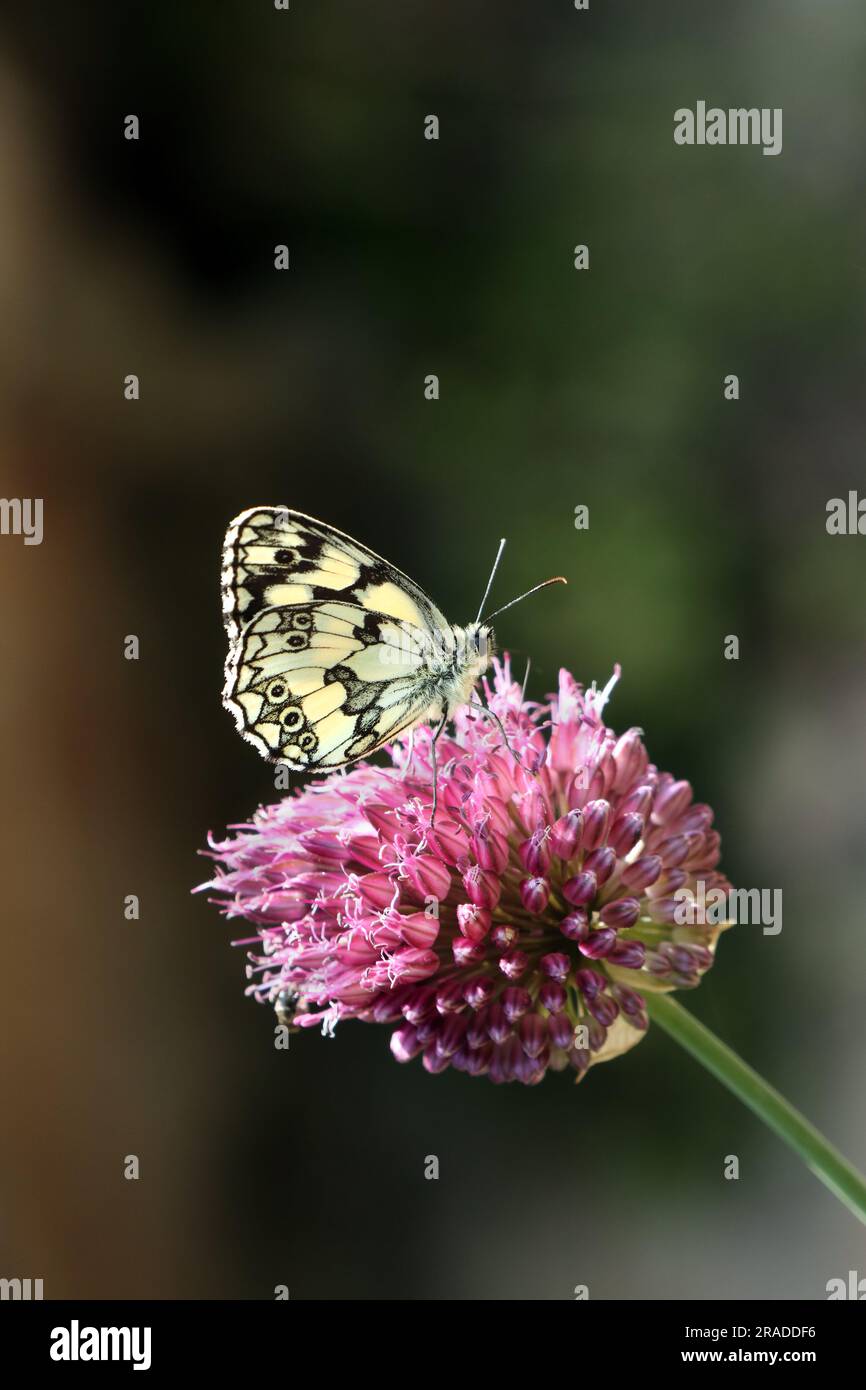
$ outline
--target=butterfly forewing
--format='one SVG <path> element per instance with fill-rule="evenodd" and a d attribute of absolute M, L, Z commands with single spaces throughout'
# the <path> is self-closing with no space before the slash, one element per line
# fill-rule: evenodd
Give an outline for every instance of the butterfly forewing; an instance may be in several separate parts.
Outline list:
<path fill-rule="evenodd" d="M 413 580 L 352 538 L 315 519 L 283 507 L 257 507 L 241 513 L 228 527 L 223 558 L 223 600 L 225 620 L 230 641 L 235 640 L 244 624 L 265 607 L 323 600 L 337 596 L 375 612 L 387 614 L 432 632 L 448 627 L 445 618 Z"/>

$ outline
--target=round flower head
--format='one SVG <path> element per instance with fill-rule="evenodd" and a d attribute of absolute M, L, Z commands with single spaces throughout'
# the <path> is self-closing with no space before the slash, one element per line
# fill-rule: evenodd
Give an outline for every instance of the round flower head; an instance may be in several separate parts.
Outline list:
<path fill-rule="evenodd" d="M 604 692 L 584 692 L 567 671 L 561 672 L 558 695 L 545 704 L 526 702 L 505 657 L 485 691 L 487 714 L 477 705 L 464 707 L 437 744 L 438 808 L 432 825 L 431 731 L 423 729 L 390 749 L 393 767 L 362 765 L 329 776 L 257 812 L 251 823 L 209 850 L 221 867 L 207 887 L 217 891 L 226 916 L 246 918 L 256 929 L 249 958 L 250 994 L 276 1005 L 279 1017 L 296 1028 L 319 1024 L 330 1034 L 338 1021 L 351 1018 L 391 1025 L 391 1051 L 400 1062 L 419 1056 L 430 1073 L 453 1068 L 499 1082 L 537 1083 L 549 1070 L 575 1069 L 579 1080 L 593 1063 L 615 1057 L 640 1039 L 648 1026 L 644 992 L 695 986 L 710 965 L 722 922 L 709 923 L 694 903 L 721 902 L 730 885 L 716 870 L 721 846 L 709 806 L 693 803 L 691 786 L 652 766 L 637 728 L 618 736 L 604 725 L 603 708 L 619 671 Z"/>

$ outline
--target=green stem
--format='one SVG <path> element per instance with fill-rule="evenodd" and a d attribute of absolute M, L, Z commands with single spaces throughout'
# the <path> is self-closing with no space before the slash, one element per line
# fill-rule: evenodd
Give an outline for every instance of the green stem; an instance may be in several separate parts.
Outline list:
<path fill-rule="evenodd" d="M 670 1035 L 782 1138 L 797 1153 L 816 1176 L 862 1221 L 866 1224 L 866 1179 L 793 1107 L 732 1050 L 678 1003 L 671 994 L 646 994 L 645 998 L 650 1016 Z"/>

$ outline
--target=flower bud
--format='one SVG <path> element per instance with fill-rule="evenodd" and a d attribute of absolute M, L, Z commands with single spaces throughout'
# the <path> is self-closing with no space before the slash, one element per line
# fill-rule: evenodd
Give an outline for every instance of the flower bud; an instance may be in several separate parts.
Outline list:
<path fill-rule="evenodd" d="M 520 1019 L 518 1027 L 518 1035 L 524 1050 L 530 1058 L 537 1058 L 544 1048 L 547 1041 L 547 1026 L 537 1013 L 528 1013 Z"/>
<path fill-rule="evenodd" d="M 541 915 L 547 906 L 549 898 L 549 886 L 545 879 L 540 877 L 526 878 L 521 882 L 520 889 L 521 900 L 525 910 L 534 915 Z"/>
<path fill-rule="evenodd" d="M 569 903 L 575 906 L 584 906 L 592 902 L 596 895 L 598 888 L 598 881 L 594 872 L 582 871 L 564 884 L 562 891 Z"/>
<path fill-rule="evenodd" d="M 452 1015 L 442 1023 L 436 1043 L 437 1048 L 441 1056 L 450 1057 L 455 1053 L 462 1044 L 467 1027 L 467 1018 L 457 1015 Z"/>
<path fill-rule="evenodd" d="M 519 979 L 525 972 L 528 965 L 528 957 L 524 951 L 515 948 L 502 955 L 499 960 L 499 968 L 506 977 L 512 980 Z"/>
<path fill-rule="evenodd" d="M 489 910 L 495 909 L 501 895 L 502 887 L 500 880 L 493 874 L 485 871 L 477 866 L 472 866 L 463 874 L 463 881 L 467 896 L 476 906 Z"/>
<path fill-rule="evenodd" d="M 426 835 L 428 847 L 439 860 L 452 866 L 456 866 L 457 860 L 466 852 L 465 834 L 459 822 L 437 814 L 435 825 L 429 827 Z"/>
<path fill-rule="evenodd" d="M 684 835 L 677 835 L 664 840 L 658 847 L 658 851 L 666 868 L 670 869 L 680 866 L 688 857 L 690 849 L 689 838 Z"/>
<path fill-rule="evenodd" d="M 636 991 L 620 984 L 612 986 L 611 992 L 618 1002 L 623 1013 L 631 1019 L 643 1013 L 645 1009 L 645 1002 L 643 996 Z"/>
<path fill-rule="evenodd" d="M 648 757 L 638 729 L 633 727 L 619 738 L 613 750 L 613 758 L 616 768 L 614 783 L 614 791 L 621 791 L 632 785 L 637 778 L 643 774 L 648 764 Z"/>
<path fill-rule="evenodd" d="M 628 928 L 634 925 L 640 915 L 641 905 L 637 899 L 628 897 L 609 902 L 603 906 L 600 913 L 601 920 L 605 925 L 620 929 Z"/>
<path fill-rule="evenodd" d="M 558 857 L 564 860 L 569 860 L 577 853 L 581 840 L 583 817 L 581 811 L 577 809 L 573 809 L 556 821 L 551 831 L 550 838 L 551 849 Z"/>
<path fill-rule="evenodd" d="M 545 975 L 555 980 L 562 981 L 566 979 L 569 972 L 571 962 L 567 954 L 559 952 L 553 952 L 545 955 L 540 958 L 539 964 Z"/>
<path fill-rule="evenodd" d="M 666 942 L 661 949 L 671 962 L 675 970 L 683 974 L 697 973 L 701 968 L 706 969 L 712 962 L 712 955 L 703 948 L 679 946 Z"/>
<path fill-rule="evenodd" d="M 589 932 L 589 915 L 586 909 L 577 907 L 560 922 L 560 930 L 567 939 L 577 942 L 585 939 Z"/>
<path fill-rule="evenodd" d="M 521 863 L 529 875 L 536 876 L 541 876 L 545 875 L 550 864 L 551 852 L 547 831 L 535 831 L 529 839 L 523 841 L 519 846 L 518 853 Z"/>
<path fill-rule="evenodd" d="M 477 942 L 481 942 L 490 930 L 492 918 L 489 911 L 479 907 L 473 903 L 461 903 L 456 910 L 457 920 L 462 934 L 471 940 Z"/>
<path fill-rule="evenodd" d="M 422 1045 L 418 1040 L 415 1028 L 411 1025 L 406 1025 L 391 1033 L 390 1044 L 391 1051 L 395 1059 L 401 1062 L 407 1062 L 417 1056 L 422 1049 Z"/>
<path fill-rule="evenodd" d="M 439 921 L 435 918 L 426 916 L 424 913 L 418 912 L 391 918 L 391 922 L 399 928 L 400 936 L 408 945 L 423 949 L 431 948 L 439 935 Z"/>
<path fill-rule="evenodd" d="M 648 915 L 654 923 L 666 925 L 675 925 L 677 921 L 677 916 L 682 910 L 682 904 L 675 898 L 665 897 L 667 898 L 648 899 Z"/>
<path fill-rule="evenodd" d="M 566 1006 L 567 1000 L 567 992 L 564 986 L 558 982 L 547 981 L 540 988 L 538 997 L 540 1004 L 552 1014 L 560 1013 Z"/>
<path fill-rule="evenodd" d="M 382 995 L 375 1002 L 372 1010 L 374 1022 L 385 1023 L 393 1022 L 402 1017 L 402 1010 L 405 1003 L 412 995 L 412 986 L 402 986 Z"/>
<path fill-rule="evenodd" d="M 422 988 L 412 990 L 409 999 L 402 1005 L 402 1012 L 407 1021 L 416 1025 L 436 1014 L 436 988 L 432 986 L 427 986 Z"/>
<path fill-rule="evenodd" d="M 382 872 L 375 872 L 357 877 L 357 890 L 364 902 L 374 909 L 382 910 L 390 906 L 395 896 L 395 883 L 389 874 Z"/>
<path fill-rule="evenodd" d="M 672 868 L 664 871 L 653 885 L 648 894 L 650 898 L 658 898 L 671 896 L 687 884 L 689 876 L 684 869 Z"/>
<path fill-rule="evenodd" d="M 407 948 L 392 955 L 389 967 L 394 979 L 403 982 L 426 979 L 435 973 L 439 966 L 439 959 L 435 951 L 429 950 L 419 950 L 412 948 Z"/>
<path fill-rule="evenodd" d="M 605 842 L 610 822 L 610 814 L 611 810 L 609 802 L 603 799 L 599 799 L 588 802 L 584 808 L 582 844 L 583 851 L 591 851 Z"/>
<path fill-rule="evenodd" d="M 616 865 L 617 859 L 615 851 L 610 847 L 606 845 L 594 850 L 586 856 L 583 867 L 585 872 L 591 872 L 595 874 L 599 886 L 603 885 L 610 877 Z"/>
<path fill-rule="evenodd" d="M 509 1082 L 515 1079 L 517 1063 L 524 1057 L 522 1048 L 517 1037 L 512 1034 L 499 1046 L 495 1048 L 490 1068 L 490 1078 L 496 1084 L 501 1084 Z"/>
<path fill-rule="evenodd" d="M 604 987 L 606 982 L 605 977 L 598 972 L 589 968 L 584 968 L 576 971 L 575 981 L 580 991 L 587 1001 L 595 997 Z"/>
<path fill-rule="evenodd" d="M 479 963 L 484 957 L 486 952 L 484 944 L 475 942 L 464 936 L 458 935 L 451 940 L 452 953 L 455 963 L 459 966 L 466 966 Z"/>
<path fill-rule="evenodd" d="M 548 1032 L 551 1043 L 555 1046 L 566 1050 L 572 1045 L 574 1038 L 574 1025 L 566 1014 L 562 1012 L 552 1015 L 548 1020 Z"/>
<path fill-rule="evenodd" d="M 579 949 L 582 954 L 591 959 L 602 959 L 607 955 L 616 941 L 616 931 L 609 927 L 603 927 L 597 930 L 591 931 L 585 940 L 579 943 Z"/>
<path fill-rule="evenodd" d="M 692 799 L 692 789 L 688 781 L 676 781 L 669 779 L 660 786 L 655 798 L 653 808 L 653 819 L 658 823 L 667 824 L 677 819 L 685 811 Z"/>
<path fill-rule="evenodd" d="M 532 1002 L 531 994 L 525 989 L 514 986 L 504 989 L 501 999 L 506 1018 L 513 1024 L 530 1009 Z"/>
<path fill-rule="evenodd" d="M 472 846 L 477 862 L 483 870 L 492 872 L 497 875 L 502 873 L 509 860 L 509 847 L 505 836 L 494 831 L 488 825 L 482 830 L 478 830 L 472 840 Z"/>
<path fill-rule="evenodd" d="M 440 986 L 436 993 L 436 1009 L 442 1015 L 462 1010 L 465 1006 L 464 985 L 462 980 L 456 978 Z"/>
<path fill-rule="evenodd" d="M 607 1029 L 612 1025 L 619 1013 L 619 1007 L 614 999 L 608 993 L 600 993 L 592 1001 L 588 1001 L 587 1007 L 595 1020 Z"/>
<path fill-rule="evenodd" d="M 427 854 L 419 856 L 409 855 L 404 858 L 401 865 L 401 873 L 411 884 L 421 898 L 435 897 L 441 899 L 447 896 L 451 885 L 451 875 L 447 866 L 439 860 Z"/>
<path fill-rule="evenodd" d="M 641 839 L 644 829 L 644 818 L 634 812 L 621 816 L 614 822 L 608 836 L 608 845 L 622 858 L 631 852 Z"/>
<path fill-rule="evenodd" d="M 482 1047 L 487 1044 L 490 1036 L 488 1029 L 488 1009 L 482 1006 L 475 1014 L 470 1016 L 467 1023 L 467 1031 L 465 1037 L 467 1045 L 473 1049 Z"/>
<path fill-rule="evenodd" d="M 392 841 L 399 830 L 399 826 L 396 819 L 394 808 L 378 803 L 368 801 L 363 804 L 363 814 L 377 833 L 380 840 Z M 305 841 L 308 845 L 310 832 L 305 832 Z M 323 852 L 321 846 L 317 846 L 316 851 L 319 855 Z"/>
<path fill-rule="evenodd" d="M 608 953 L 605 958 L 608 963 L 628 969 L 641 969 L 645 963 L 646 949 L 640 941 L 631 941 L 627 942 L 617 941 Z"/>
<path fill-rule="evenodd" d="M 464 988 L 464 997 L 468 1005 L 474 1010 L 478 1010 L 488 1003 L 496 988 L 496 983 L 491 976 L 482 975 L 468 981 Z"/>
<path fill-rule="evenodd" d="M 644 855 L 625 868 L 622 877 L 622 881 L 631 891 L 641 892 L 653 884 L 658 878 L 662 869 L 662 859 L 657 855 Z"/>
<path fill-rule="evenodd" d="M 435 1074 L 441 1073 L 449 1067 L 449 1059 L 440 1053 L 436 1041 L 430 1041 L 424 1051 L 422 1059 L 422 1064 L 428 1073 Z"/>
<path fill-rule="evenodd" d="M 489 1006 L 487 1014 L 487 1028 L 490 1039 L 497 1044 L 501 1044 L 511 1033 L 511 1023 L 505 1013 L 502 1003 L 498 1001 Z"/>
<path fill-rule="evenodd" d="M 654 796 L 654 788 L 647 783 L 638 787 L 623 800 L 620 807 L 620 815 L 633 814 L 639 814 L 645 821 L 652 808 Z"/>
<path fill-rule="evenodd" d="M 493 1046 L 488 1042 L 482 1046 L 469 1052 L 466 1061 L 466 1070 L 469 1075 L 475 1076 L 484 1074 L 489 1068 L 493 1052 Z"/>

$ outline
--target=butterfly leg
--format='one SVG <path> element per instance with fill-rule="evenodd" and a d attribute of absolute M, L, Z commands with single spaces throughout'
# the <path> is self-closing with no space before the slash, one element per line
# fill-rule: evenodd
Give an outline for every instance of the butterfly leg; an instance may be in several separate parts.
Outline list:
<path fill-rule="evenodd" d="M 436 744 L 444 729 L 447 718 L 447 711 L 442 715 L 431 740 L 430 750 L 431 756 L 431 767 L 433 783 L 433 795 L 431 815 L 431 829 L 435 823 L 436 812 L 438 803 L 438 789 L 437 766 Z"/>
<path fill-rule="evenodd" d="M 504 744 L 519 766 L 527 771 L 532 771 L 522 760 L 509 741 L 504 725 L 495 712 L 489 709 L 477 700 L 473 699 L 470 704 L 473 709 L 477 709 L 479 713 L 493 720 L 501 733 Z"/>
<path fill-rule="evenodd" d="M 414 725 L 410 731 L 407 756 L 403 772 L 404 781 L 409 776 L 411 769 L 414 753 L 415 733 L 416 729 Z"/>

